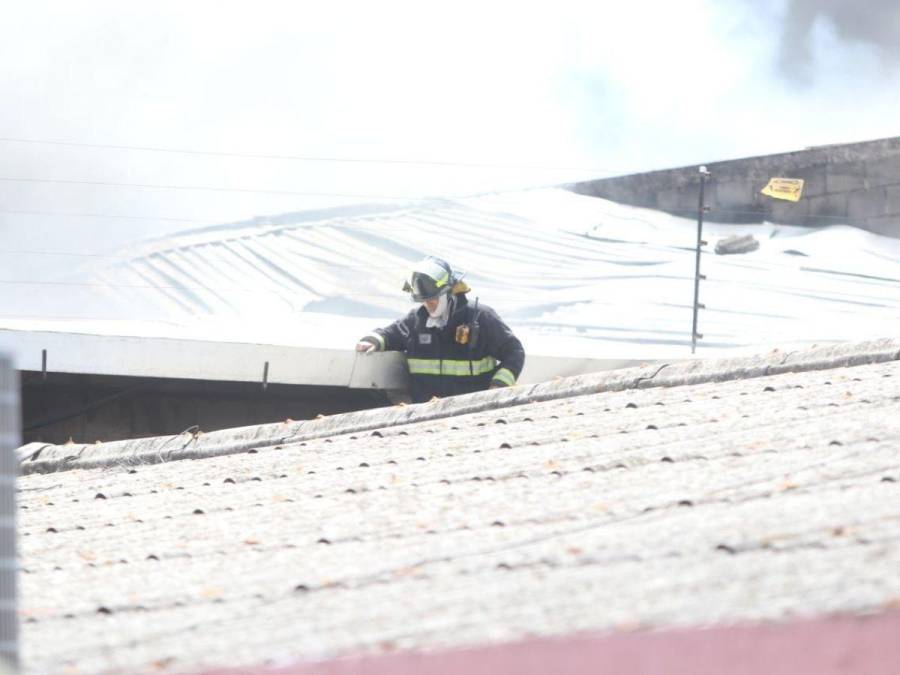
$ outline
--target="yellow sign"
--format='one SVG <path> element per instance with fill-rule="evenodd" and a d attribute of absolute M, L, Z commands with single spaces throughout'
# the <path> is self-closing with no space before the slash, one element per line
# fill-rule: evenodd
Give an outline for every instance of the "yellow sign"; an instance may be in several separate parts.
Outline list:
<path fill-rule="evenodd" d="M 804 183 L 804 179 L 782 178 L 771 178 L 769 182 L 761 191 L 762 194 L 775 198 L 796 202 L 800 199 Z"/>

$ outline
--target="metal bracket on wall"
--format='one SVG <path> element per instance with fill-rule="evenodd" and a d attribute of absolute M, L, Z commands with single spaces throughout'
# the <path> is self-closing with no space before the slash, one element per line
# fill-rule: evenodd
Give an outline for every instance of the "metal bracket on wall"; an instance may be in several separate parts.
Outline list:
<path fill-rule="evenodd" d="M 47 349 L 42 349 L 42 379 L 45 383 L 47 380 Z"/>
<path fill-rule="evenodd" d="M 264 365 L 262 384 L 262 390 L 265 391 L 268 385 L 268 379 L 269 363 L 267 360 Z"/>

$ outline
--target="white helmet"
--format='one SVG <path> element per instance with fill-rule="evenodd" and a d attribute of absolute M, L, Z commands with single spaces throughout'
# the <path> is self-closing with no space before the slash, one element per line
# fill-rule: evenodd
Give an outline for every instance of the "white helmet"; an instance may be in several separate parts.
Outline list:
<path fill-rule="evenodd" d="M 450 294 L 454 285 L 461 279 L 461 275 L 457 275 L 446 261 L 436 257 L 430 256 L 417 263 L 412 269 L 409 280 L 404 283 L 403 290 L 411 294 L 413 301 L 418 302 L 437 297 L 443 293 Z"/>

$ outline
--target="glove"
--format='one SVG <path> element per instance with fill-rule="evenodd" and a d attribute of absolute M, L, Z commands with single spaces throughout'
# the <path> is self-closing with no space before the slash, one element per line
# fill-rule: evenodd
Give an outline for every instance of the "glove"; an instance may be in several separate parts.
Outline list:
<path fill-rule="evenodd" d="M 490 389 L 504 388 L 508 386 L 504 383 L 498 380 L 492 380 L 489 386 L 489 390 Z"/>

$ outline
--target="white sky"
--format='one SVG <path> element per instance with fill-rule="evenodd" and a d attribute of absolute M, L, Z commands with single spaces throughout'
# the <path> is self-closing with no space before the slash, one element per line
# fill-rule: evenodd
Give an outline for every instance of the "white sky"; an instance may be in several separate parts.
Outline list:
<path fill-rule="evenodd" d="M 275 160 L 74 147 L 0 141 L 0 178 L 50 179 L 395 197 L 450 195 L 542 185 L 900 134 L 900 71 L 875 39 L 867 42 L 864 26 L 848 37 L 823 12 L 805 33 L 790 33 L 790 44 L 782 45 L 788 0 L 631 0 L 627 2 L 251 2 L 60 2 L 20 2 L 5 8 L 0 34 L 0 138 L 184 149 L 216 152 L 578 168 L 574 170 Z M 216 222 L 373 199 L 369 197 L 336 197 L 118 187 L 0 180 L 1 276 L 56 273 L 75 264 L 75 259 L 20 251 L 104 253 L 136 239 Z M 889 3 L 871 2 L 858 12 L 898 13 Z M 10 211 L 94 214 L 133 218 L 35 215 Z M 784 68 L 785 55 L 802 60 Z"/>

